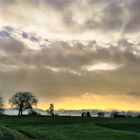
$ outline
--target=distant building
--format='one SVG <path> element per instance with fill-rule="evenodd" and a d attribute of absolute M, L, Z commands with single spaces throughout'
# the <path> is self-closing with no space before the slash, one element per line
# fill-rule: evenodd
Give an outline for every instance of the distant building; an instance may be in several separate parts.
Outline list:
<path fill-rule="evenodd" d="M 112 115 L 111 113 L 110 117 L 115 118 L 125 118 L 126 117 L 123 113 L 119 112 L 112 112 Z"/>
<path fill-rule="evenodd" d="M 86 112 L 82 112 L 81 115 L 81 117 L 87 117 L 87 113 Z"/>
<path fill-rule="evenodd" d="M 81 115 L 81 117 L 91 117 L 90 112 L 82 112 Z"/>
<path fill-rule="evenodd" d="M 98 112 L 97 115 L 98 113 L 98 117 L 103 118 L 105 116 L 104 112 Z"/>

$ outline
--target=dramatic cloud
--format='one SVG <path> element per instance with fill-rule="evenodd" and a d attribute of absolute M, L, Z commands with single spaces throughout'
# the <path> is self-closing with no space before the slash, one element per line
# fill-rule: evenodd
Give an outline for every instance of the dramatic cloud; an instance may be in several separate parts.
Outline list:
<path fill-rule="evenodd" d="M 1 11 L 0 9 L 1 14 L 0 18 L 1 26 L 11 25 L 19 29 L 24 29 L 25 31 L 29 31 L 52 39 L 71 40 L 78 39 L 87 40 L 91 40 L 95 39 L 103 42 L 107 42 L 117 40 L 123 37 L 128 37 L 137 41 L 140 35 L 139 32 L 139 21 L 140 17 L 139 6 L 139 0 L 133 0 L 135 1 L 127 0 L 110 0 L 112 1 L 104 0 L 80 0 L 82 1 L 74 0 L 69 1 L 67 0 L 29 0 L 31 1 L 23 0 L 20 1 L 16 0 L 0 0 Z M 131 37 L 131 32 L 133 34 Z"/>
<path fill-rule="evenodd" d="M 45 104 L 46 101 L 54 101 L 60 105 L 58 102 L 61 101 L 65 104 L 70 102 L 70 98 L 75 98 L 76 102 L 81 99 L 87 99 L 87 92 L 89 98 L 93 98 L 97 97 L 101 106 L 100 98 L 102 101 L 108 97 L 112 100 L 117 99 L 117 105 L 120 100 L 130 104 L 139 98 L 139 94 L 140 88 L 139 84 L 140 78 L 140 26 L 140 1 L 138 0 L 80 0 L 82 1 L 76 0 L 29 0 L 0 0 L 0 72 L 0 92 L 4 97 L 8 98 L 17 91 L 31 91 Z M 123 98 L 125 97 L 127 101 Z"/>

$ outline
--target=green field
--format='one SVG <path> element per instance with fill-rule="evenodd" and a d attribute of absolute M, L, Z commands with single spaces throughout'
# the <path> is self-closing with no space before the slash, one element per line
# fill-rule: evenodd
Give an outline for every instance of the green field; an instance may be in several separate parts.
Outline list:
<path fill-rule="evenodd" d="M 59 117 L 37 116 L 23 116 L 19 117 L 15 116 L 1 116 L 0 119 L 0 140 L 33 140 L 31 139 L 40 140 L 140 140 L 140 119 L 124 118 L 93 118 L 71 117 Z"/>

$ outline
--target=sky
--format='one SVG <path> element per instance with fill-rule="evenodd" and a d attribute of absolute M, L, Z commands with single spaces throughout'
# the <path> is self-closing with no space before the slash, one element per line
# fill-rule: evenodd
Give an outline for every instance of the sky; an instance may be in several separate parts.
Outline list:
<path fill-rule="evenodd" d="M 7 100 L 14 94 L 19 91 L 27 91 L 31 92 L 39 99 L 38 108 L 47 109 L 50 103 L 54 103 L 56 109 L 102 109 L 106 110 L 110 109 L 127 110 L 140 110 L 140 25 L 140 0 L 0 0 L 0 95 Z"/>

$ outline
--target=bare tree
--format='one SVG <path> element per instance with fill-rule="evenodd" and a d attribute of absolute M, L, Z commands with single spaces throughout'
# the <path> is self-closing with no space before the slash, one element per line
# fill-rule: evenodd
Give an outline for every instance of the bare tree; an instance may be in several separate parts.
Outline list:
<path fill-rule="evenodd" d="M 0 97 L 0 114 L 3 114 L 4 110 L 4 107 L 3 109 L 4 105 L 4 101 L 2 97 Z"/>
<path fill-rule="evenodd" d="M 36 97 L 31 94 L 33 93 L 27 92 L 17 92 L 16 94 L 11 97 L 9 101 L 12 106 L 16 107 L 16 108 L 19 112 L 18 111 L 18 115 L 22 115 L 24 113 L 22 112 L 28 109 L 32 109 L 32 106 L 37 105 L 38 101 Z"/>

